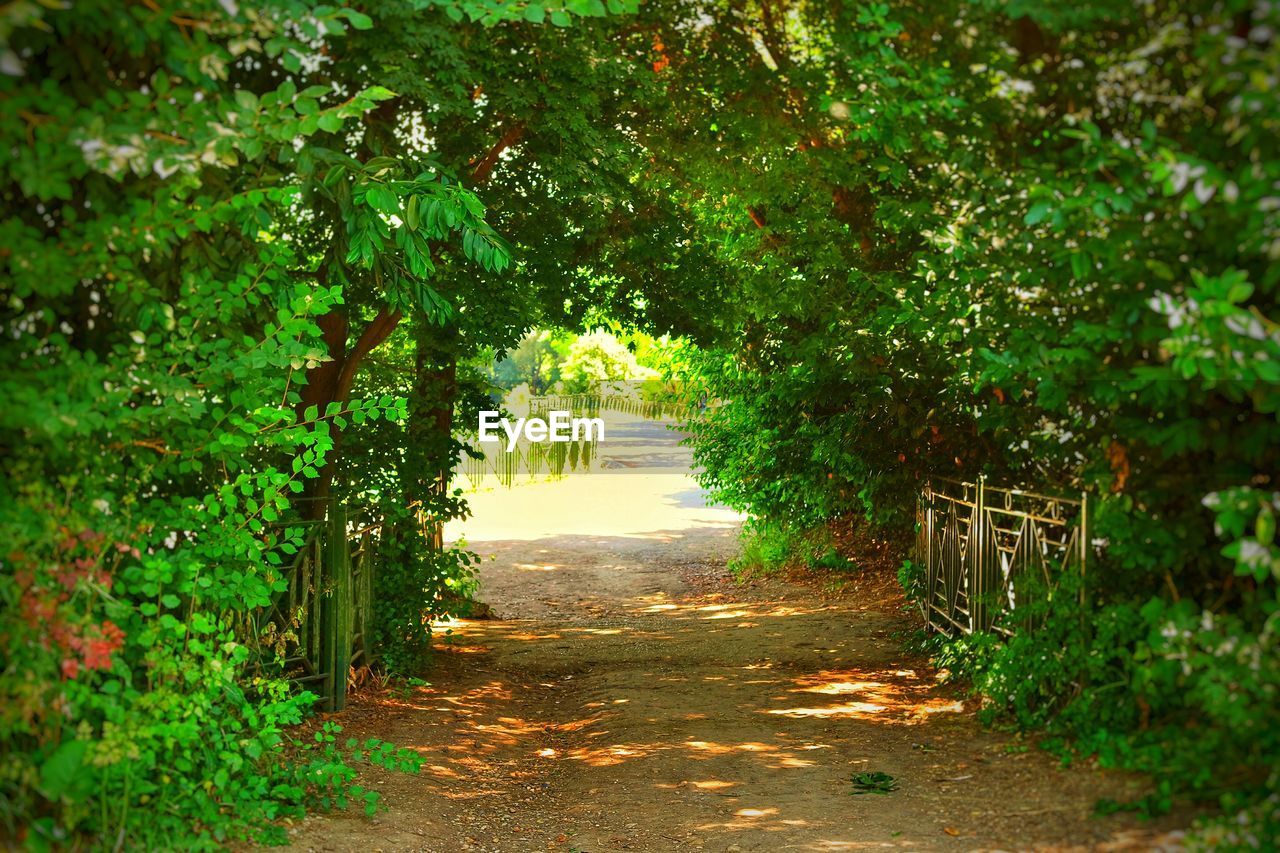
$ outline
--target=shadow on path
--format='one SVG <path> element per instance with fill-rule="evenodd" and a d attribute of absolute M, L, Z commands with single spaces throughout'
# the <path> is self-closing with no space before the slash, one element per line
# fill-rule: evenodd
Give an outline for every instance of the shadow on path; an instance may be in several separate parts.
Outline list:
<path fill-rule="evenodd" d="M 371 771 L 367 781 L 385 793 L 388 811 L 372 822 L 352 817 L 310 819 L 296 836 L 296 849 L 486 851 L 993 849 L 1063 848 L 1150 849 L 1156 827 L 1137 828 L 1128 817 L 1093 818 L 1092 805 L 1099 796 L 1131 797 L 1138 782 L 1082 768 L 1067 770 L 1007 735 L 983 731 L 957 693 L 941 686 L 926 661 L 902 651 L 901 633 L 915 627 L 896 594 L 861 600 L 779 580 L 737 585 L 723 569 L 735 546 L 740 517 L 707 501 L 686 470 L 656 472 L 607 472 L 475 496 L 473 520 L 449 529 L 484 557 L 480 595 L 502 619 L 443 624 L 432 685 L 355 700 L 341 720 L 357 737 L 377 736 L 420 751 L 427 765 L 417 778 Z M 863 771 L 886 771 L 900 782 L 892 794 L 854 796 L 850 776 Z M 678 435 L 648 430 L 644 440 L 669 443 L 658 447 L 628 446 L 629 454 L 669 454 Z"/>

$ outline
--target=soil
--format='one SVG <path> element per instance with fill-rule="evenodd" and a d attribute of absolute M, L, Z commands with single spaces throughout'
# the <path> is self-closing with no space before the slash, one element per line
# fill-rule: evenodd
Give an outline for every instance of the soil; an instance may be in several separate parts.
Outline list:
<path fill-rule="evenodd" d="M 373 819 L 341 814 L 311 818 L 290 830 L 296 850 L 427 851 L 729 851 L 1174 849 L 1180 846 L 1177 817 L 1153 825 L 1127 815 L 1093 816 L 1098 798 L 1129 799 L 1144 791 L 1142 780 L 1079 763 L 1069 768 L 1015 735 L 982 729 L 969 702 L 902 641 L 920 623 L 883 570 L 870 566 L 835 583 L 821 576 L 736 581 L 725 566 L 736 551 L 740 517 L 708 502 L 689 474 L 689 454 L 662 425 L 617 417 L 611 422 L 603 449 L 604 471 L 474 495 L 473 518 L 449 532 L 483 556 L 480 595 L 498 618 L 449 624 L 425 686 L 386 689 L 357 696 L 337 718 L 350 736 L 382 738 L 419 751 L 425 763 L 418 776 L 368 770 L 362 781 L 382 792 L 386 809 Z M 896 791 L 858 794 L 851 777 L 872 771 L 892 775 Z"/>

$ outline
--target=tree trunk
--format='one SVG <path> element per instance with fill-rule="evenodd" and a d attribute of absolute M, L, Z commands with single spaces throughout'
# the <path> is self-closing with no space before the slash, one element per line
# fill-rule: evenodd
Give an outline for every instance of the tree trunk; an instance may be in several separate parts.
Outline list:
<path fill-rule="evenodd" d="M 455 326 L 441 328 L 421 327 L 418 333 L 414 383 L 409 401 L 408 450 L 405 457 L 411 463 L 405 482 L 407 505 L 423 507 L 428 511 L 429 536 L 435 549 L 443 548 L 442 503 L 447 496 L 455 455 L 452 433 L 454 408 L 457 398 L 457 331 Z"/>
<path fill-rule="evenodd" d="M 345 405 L 349 400 L 355 378 L 366 356 L 393 332 L 402 316 L 400 311 L 384 308 L 364 330 L 348 350 L 349 322 L 345 312 L 333 311 L 317 319 L 330 359 L 306 371 L 306 383 L 301 392 L 297 410 L 298 421 L 304 420 L 307 409 L 315 405 L 319 417 L 323 418 L 332 402 Z M 301 497 L 300 515 L 306 520 L 318 520 L 324 518 L 331 493 L 343 431 L 331 422 L 330 431 L 333 445 L 316 477 L 307 481 Z"/>

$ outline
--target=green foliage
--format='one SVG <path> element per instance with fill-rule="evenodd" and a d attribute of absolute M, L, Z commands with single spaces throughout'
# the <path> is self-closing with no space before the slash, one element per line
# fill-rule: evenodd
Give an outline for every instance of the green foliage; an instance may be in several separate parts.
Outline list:
<path fill-rule="evenodd" d="M 295 740 L 294 745 L 307 761 L 297 763 L 299 782 L 310 789 L 317 805 L 323 809 L 345 809 L 357 803 L 369 817 L 377 813 L 380 797 L 379 792 L 367 790 L 357 783 L 353 765 L 365 764 L 399 772 L 417 773 L 422 765 L 422 758 L 412 750 L 399 748 L 375 738 L 360 741 L 354 738 L 345 739 L 344 747 L 337 746 L 342 727 L 334 722 L 325 722 L 314 734 L 312 743 Z"/>
<path fill-rule="evenodd" d="M 530 0 L 526 2 L 507 0 L 415 0 L 412 6 L 423 7 L 431 5 L 441 6 L 451 21 L 460 22 L 468 19 L 489 27 L 502 22 L 523 20 L 535 24 L 548 23 L 557 27 L 568 27 L 572 25 L 574 16 L 593 17 L 602 17 L 608 14 L 619 14 L 636 11 L 640 0 L 570 0 L 546 2 L 542 0 Z"/>
<path fill-rule="evenodd" d="M 578 336 L 569 346 L 559 370 L 564 393 L 598 393 L 604 388 L 611 385 L 620 387 L 629 382 L 637 382 L 657 377 L 656 371 L 641 366 L 637 361 L 635 355 L 612 334 L 602 329 Z"/>
<path fill-rule="evenodd" d="M 745 577 L 795 568 L 831 571 L 852 571 L 856 566 L 836 548 L 829 528 L 825 525 L 804 529 L 766 518 L 756 518 L 748 521 L 743 532 L 740 553 L 730 561 L 729 568 L 737 574 Z"/>
<path fill-rule="evenodd" d="M 995 714 L 1029 727 L 1046 727 L 1111 764 L 1149 769 L 1160 782 L 1153 809 L 1189 794 L 1233 808 L 1274 791 L 1275 727 L 1276 502 L 1278 379 L 1276 180 L 1279 176 L 1276 10 L 1241 3 L 1150 6 L 1101 0 L 1065 9 L 993 0 L 976 4 L 803 4 L 783 19 L 751 6 L 735 31 L 734 9 L 710 4 L 714 27 L 664 27 L 673 97 L 663 142 L 678 165 L 661 174 L 699 224 L 687 240 L 714 260 L 713 290 L 726 305 L 697 337 L 710 346 L 695 367 L 711 406 L 690 424 L 705 483 L 723 499 L 757 517 L 751 532 L 805 530 L 849 514 L 864 515 L 893 536 L 908 536 L 917 492 L 930 477 L 986 477 L 1012 487 L 1093 494 L 1092 530 L 1106 554 L 1090 568 L 1084 613 L 1070 588 L 1007 644 L 983 636 L 938 649 L 943 663 L 970 676 Z M 785 562 L 786 536 L 747 542 L 767 562 Z M 908 563 L 901 574 L 910 589 L 919 571 Z"/>
<path fill-rule="evenodd" d="M 797 553 L 803 546 L 801 541 L 803 537 L 781 524 L 762 519 L 748 521 L 742 534 L 739 553 L 729 563 L 729 569 L 742 578 L 758 574 L 768 574 L 794 565 Z"/>
<path fill-rule="evenodd" d="M 431 628 L 423 613 L 437 619 L 470 616 L 471 596 L 476 586 L 477 556 L 461 547 L 442 549 L 426 543 L 417 524 L 418 514 L 399 508 L 387 507 L 383 524 L 395 524 L 396 535 L 385 537 L 379 544 L 378 565 L 383 569 L 374 577 L 374 598 L 378 603 L 375 643 L 383 666 L 391 673 L 410 673 L 420 670 L 430 649 Z M 463 510 L 455 510 L 451 515 L 462 515 Z"/>
<path fill-rule="evenodd" d="M 249 628 L 251 614 L 285 590 L 284 571 L 303 543 L 304 490 L 334 465 L 343 435 L 404 423 L 410 414 L 403 386 L 303 403 L 317 372 L 341 358 L 331 334 L 333 317 L 404 311 L 421 324 L 446 323 L 462 306 L 431 281 L 445 252 L 491 276 L 510 270 L 511 250 L 488 223 L 478 196 L 420 157 L 374 155 L 365 141 L 395 94 L 363 73 L 344 77 L 340 61 L 375 22 L 366 12 L 290 0 L 233 3 L 19 4 L 1 11 L 4 162 L 0 178 L 4 406 L 0 413 L 2 567 L 0 573 L 0 833 L 27 845 L 205 849 L 253 840 L 283 841 L 277 820 L 315 808 L 376 805 L 353 780 L 360 761 L 413 771 L 417 759 L 380 743 L 337 747 L 331 725 L 305 745 L 293 735 L 316 697 L 292 686 Z M 427 583 L 404 606 L 429 611 Z M 435 564 L 430 571 L 456 585 L 457 572 Z"/>
<path fill-rule="evenodd" d="M 412 770 L 410 759 L 376 743 L 339 749 L 332 729 L 307 746 L 293 742 L 312 697 L 292 691 L 247 628 L 250 613 L 278 597 L 313 508 L 338 498 L 381 520 L 377 639 L 388 667 L 413 671 L 428 649 L 430 617 L 466 613 L 474 557 L 437 541 L 441 524 L 467 510 L 448 482 L 466 424 L 490 401 L 482 360 L 516 350 L 531 328 L 594 328 L 605 318 L 659 337 L 579 340 L 577 351 L 529 352 L 532 374 L 575 389 L 638 373 L 689 374 L 693 443 L 708 487 L 754 517 L 745 563 L 845 568 L 821 531 L 835 518 L 864 518 L 888 538 L 908 535 L 917 491 L 930 477 L 987 475 L 994 483 L 1094 494 L 1092 529 L 1105 550 L 1082 590 L 1068 586 L 1008 643 L 980 636 L 938 646 L 939 660 L 971 678 L 995 717 L 1050 731 L 1076 751 L 1155 774 L 1154 811 L 1189 793 L 1247 812 L 1259 838 L 1274 825 L 1280 549 L 1276 545 L 1280 250 L 1277 10 L 1243 2 L 1141 5 L 1103 0 L 1061 8 L 1003 0 L 926 4 L 588 0 L 368 0 L 355 9 L 288 0 L 17 4 L 0 11 L 3 169 L 0 173 L 0 354 L 3 358 L 0 614 L 0 819 L 28 845 L 209 846 L 280 837 L 272 821 L 312 806 L 368 805 L 349 766 L 364 759 Z"/>
<path fill-rule="evenodd" d="M 898 790 L 898 783 L 894 777 L 882 771 L 870 771 L 853 774 L 852 781 L 854 790 L 850 793 L 854 795 L 871 794 L 886 794 Z"/>
<path fill-rule="evenodd" d="M 625 330 L 600 328 L 582 334 L 534 328 L 500 359 L 493 359 L 493 353 L 481 353 L 479 359 L 492 385 L 506 391 L 525 384 L 534 395 L 588 393 L 600 393 L 606 385 L 628 391 L 638 387 L 646 394 L 668 392 L 669 396 L 682 389 L 685 353 L 691 351 L 688 342 L 665 335 L 657 337 L 636 329 Z"/>
<path fill-rule="evenodd" d="M 526 334 L 515 347 L 509 350 L 502 359 L 494 361 L 488 372 L 489 380 L 496 388 L 506 391 L 526 384 L 533 395 L 549 394 L 560 380 L 561 366 L 571 339 L 566 333 L 554 333 L 549 330 L 535 329 Z M 492 353 L 484 353 L 481 357 L 486 364 L 492 360 Z"/>

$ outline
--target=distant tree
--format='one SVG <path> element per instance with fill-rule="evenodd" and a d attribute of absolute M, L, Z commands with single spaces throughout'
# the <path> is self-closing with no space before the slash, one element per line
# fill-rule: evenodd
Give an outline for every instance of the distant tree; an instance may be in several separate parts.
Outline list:
<path fill-rule="evenodd" d="M 560 369 L 561 380 L 565 393 L 585 393 L 598 392 L 606 385 L 641 381 L 657 377 L 657 372 L 638 363 L 634 354 L 611 333 L 604 330 L 598 330 L 579 336 L 571 343 Z"/>

